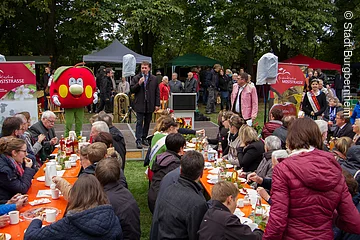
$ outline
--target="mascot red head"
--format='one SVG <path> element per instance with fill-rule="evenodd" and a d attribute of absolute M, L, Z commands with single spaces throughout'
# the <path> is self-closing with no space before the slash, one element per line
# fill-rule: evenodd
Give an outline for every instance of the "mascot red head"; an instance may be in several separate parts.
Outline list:
<path fill-rule="evenodd" d="M 55 71 L 53 81 L 50 87 L 50 95 L 53 103 L 66 109 L 71 108 L 81 108 L 88 105 L 92 104 L 93 102 L 97 102 L 96 84 L 95 77 L 92 71 L 88 68 L 84 66 L 76 66 L 66 66 L 60 67 Z"/>

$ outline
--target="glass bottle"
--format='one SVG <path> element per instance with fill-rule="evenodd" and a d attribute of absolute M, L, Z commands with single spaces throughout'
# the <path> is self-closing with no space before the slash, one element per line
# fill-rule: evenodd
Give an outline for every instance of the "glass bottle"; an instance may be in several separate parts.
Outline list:
<path fill-rule="evenodd" d="M 257 197 L 257 199 L 255 209 L 255 223 L 260 224 L 258 223 L 262 222 L 262 217 L 263 211 L 261 203 L 261 198 L 259 194 Z"/>
<path fill-rule="evenodd" d="M 218 145 L 218 158 L 222 158 L 223 154 L 223 151 L 221 142 L 219 142 Z"/>
<path fill-rule="evenodd" d="M 231 177 L 231 182 L 233 183 L 237 183 L 238 177 L 238 173 L 234 168 L 234 172 L 233 170 Z"/>

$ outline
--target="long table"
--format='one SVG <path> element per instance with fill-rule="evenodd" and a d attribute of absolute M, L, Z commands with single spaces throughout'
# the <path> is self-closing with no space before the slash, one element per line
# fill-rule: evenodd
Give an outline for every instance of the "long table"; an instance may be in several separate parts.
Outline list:
<path fill-rule="evenodd" d="M 56 221 L 60 220 L 63 216 L 67 205 L 67 201 L 61 195 L 60 198 L 55 200 L 50 197 L 51 203 L 43 204 L 34 206 L 28 205 L 20 209 L 20 221 L 19 224 L 13 225 L 8 225 L 0 230 L 1 233 L 7 233 L 12 236 L 12 240 L 19 239 L 19 240 L 24 238 L 24 232 L 28 227 L 31 221 L 26 220 L 23 218 L 21 216 L 22 213 L 32 208 L 43 207 L 55 207 L 60 211 L 56 219 Z M 34 176 L 34 179 L 32 180 L 32 184 L 28 192 L 27 191 L 29 202 L 30 202 L 38 198 L 36 196 L 39 190 L 49 190 L 49 187 L 45 186 L 45 182 L 43 182 L 36 180 L 39 177 L 44 176 L 44 171 L 45 163 Z M 76 181 L 81 168 L 80 161 L 77 161 L 76 167 L 72 167 L 71 169 L 67 169 L 62 177 L 67 180 L 70 184 L 74 184 Z M 44 219 L 43 225 L 50 225 Z"/>
<path fill-rule="evenodd" d="M 211 192 L 212 188 L 214 185 L 207 182 L 207 177 L 210 173 L 209 174 L 209 170 L 205 169 L 201 178 L 200 181 L 205 190 L 209 195 L 211 198 Z M 247 205 L 239 209 L 245 214 L 246 218 L 247 217 L 251 214 L 252 210 L 252 209 L 251 205 Z M 239 193 L 237 199 L 242 199 L 246 196 L 245 195 Z M 262 204 L 268 205 L 268 203 L 264 200 L 262 198 Z M 250 186 L 249 185 L 245 183 L 243 186 L 246 188 L 250 188 Z M 228 171 L 233 171 L 233 169 L 229 169 Z"/>

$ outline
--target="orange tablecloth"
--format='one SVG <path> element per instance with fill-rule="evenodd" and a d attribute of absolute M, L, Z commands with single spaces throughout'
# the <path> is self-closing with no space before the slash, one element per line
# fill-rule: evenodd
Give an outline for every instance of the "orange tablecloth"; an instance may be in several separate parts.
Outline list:
<path fill-rule="evenodd" d="M 71 168 L 72 169 L 66 169 L 64 175 L 61 177 L 66 178 L 77 178 L 79 173 L 80 173 L 81 167 L 80 161 L 79 160 L 75 163 L 77 164 L 76 166 Z M 45 175 L 44 171 L 44 167 L 46 167 L 46 164 L 43 164 L 42 166 L 34 176 L 34 179 Z"/>
<path fill-rule="evenodd" d="M 24 235 L 24 231 L 26 230 L 29 225 L 31 221 L 24 220 L 21 216 L 20 219 L 25 221 L 20 221 L 20 223 L 15 225 L 9 225 L 1 229 L 0 230 L 1 233 L 8 233 L 12 236 L 11 240 L 23 239 Z M 67 201 L 61 196 L 58 200 L 53 200 L 50 196 L 51 203 L 44 204 L 35 206 L 28 205 L 20 210 L 20 215 L 27 210 L 32 208 L 43 207 L 54 207 L 60 210 L 56 220 L 60 220 L 63 216 L 67 205 Z M 29 202 L 35 200 L 37 194 L 39 190 L 46 190 L 50 187 L 45 186 L 45 182 L 40 182 L 34 179 L 32 185 L 27 194 L 29 195 Z M 74 184 L 77 178 L 65 178 L 69 183 Z M 48 225 L 47 221 L 43 221 L 43 225 Z"/>
<path fill-rule="evenodd" d="M 207 193 L 211 196 L 211 192 L 212 188 L 214 185 L 207 182 L 207 177 L 209 174 L 208 170 L 204 170 L 203 175 L 200 180 L 201 183 Z M 251 205 L 248 205 L 241 208 L 239 208 L 245 215 L 247 218 L 251 213 L 252 209 Z M 245 195 L 239 193 L 237 199 L 242 199 L 246 196 Z M 245 189 L 246 188 L 250 188 L 250 186 L 248 184 L 244 184 Z M 264 200 L 262 199 L 262 204 L 269 204 Z M 229 171 L 233 171 L 233 169 L 229 169 Z"/>

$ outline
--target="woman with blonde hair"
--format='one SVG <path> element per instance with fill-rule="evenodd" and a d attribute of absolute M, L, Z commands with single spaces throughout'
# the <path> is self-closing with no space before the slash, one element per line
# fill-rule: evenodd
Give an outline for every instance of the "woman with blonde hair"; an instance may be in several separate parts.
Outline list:
<path fill-rule="evenodd" d="M 264 151 L 265 153 L 264 145 L 263 141 L 259 140 L 257 133 L 254 128 L 247 125 L 243 125 L 239 131 L 239 136 L 241 140 L 240 146 L 237 150 L 238 155 L 239 167 L 243 168 L 243 171 L 246 172 L 255 171 L 262 160 Z"/>
<path fill-rule="evenodd" d="M 355 145 L 360 145 L 360 118 L 358 118 L 354 121 L 356 122 L 352 125 L 353 131 L 355 134 L 354 138 L 353 136 L 353 141 Z"/>
<path fill-rule="evenodd" d="M 335 148 L 333 151 L 334 154 L 337 161 L 341 162 L 346 160 L 347 153 L 349 149 L 353 144 L 353 142 L 351 138 L 347 137 L 341 137 L 337 139 L 336 140 L 335 144 Z"/>
<path fill-rule="evenodd" d="M 238 153 L 237 154 L 238 148 L 239 148 L 241 143 L 241 139 L 239 135 L 239 129 L 245 124 L 245 120 L 236 114 L 233 114 L 228 120 L 224 121 L 224 123 L 229 125 L 228 143 L 228 147 L 225 149 L 223 159 L 227 159 L 230 163 L 236 166 L 239 166 Z"/>
<path fill-rule="evenodd" d="M 41 217 L 34 219 L 30 224 L 25 234 L 24 239 L 69 239 L 102 239 L 113 240 L 122 239 L 122 231 L 118 217 L 115 214 L 113 208 L 109 203 L 108 199 L 101 185 L 94 175 L 87 174 L 80 177 L 75 183 L 70 192 L 69 199 L 64 218 L 48 226 L 42 227 L 42 221 Z"/>

